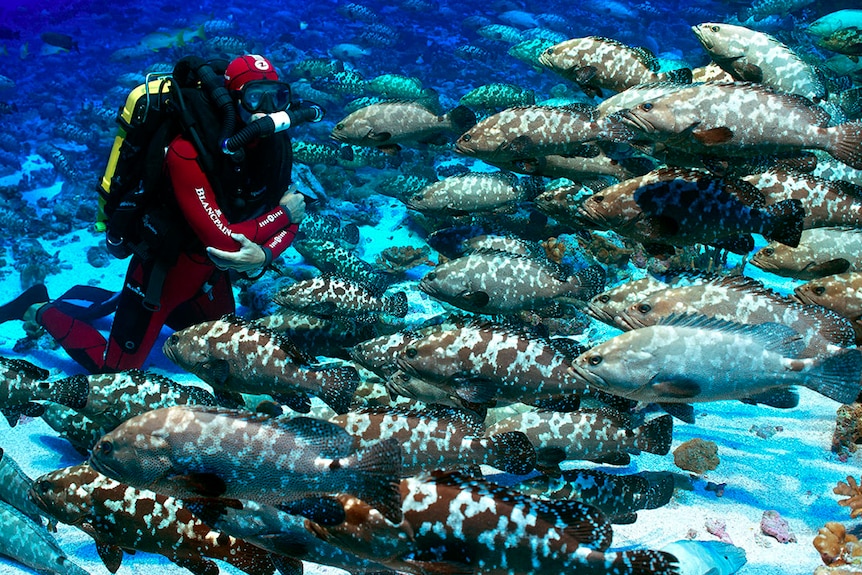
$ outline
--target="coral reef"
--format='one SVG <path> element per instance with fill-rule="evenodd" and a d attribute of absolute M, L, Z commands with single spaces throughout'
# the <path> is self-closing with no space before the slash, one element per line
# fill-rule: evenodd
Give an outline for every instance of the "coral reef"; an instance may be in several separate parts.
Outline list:
<path fill-rule="evenodd" d="M 827 522 L 818 532 L 813 541 L 813 545 L 818 551 L 825 565 L 834 566 L 853 564 L 860 565 L 862 561 L 862 546 L 855 535 L 847 533 L 845 526 L 839 522 Z"/>
<path fill-rule="evenodd" d="M 862 487 L 860 487 L 852 476 L 847 476 L 847 484 L 839 481 L 833 491 L 834 494 L 847 496 L 847 499 L 840 500 L 837 504 L 850 508 L 851 518 L 862 516 Z"/>
<path fill-rule="evenodd" d="M 704 489 L 715 493 L 717 497 L 722 497 L 727 486 L 727 484 L 723 482 L 721 483 L 716 483 L 709 481 L 706 485 Z"/>
<path fill-rule="evenodd" d="M 706 441 L 699 438 L 694 438 L 681 444 L 673 451 L 674 461 L 675 465 L 684 470 L 700 475 L 708 471 L 714 470 L 719 464 L 720 460 L 717 454 L 718 447 L 716 443 L 711 441 Z"/>
<path fill-rule="evenodd" d="M 603 236 L 590 233 L 590 241 L 582 241 L 581 246 L 584 250 L 599 262 L 605 265 L 626 266 L 634 253 L 632 249 L 621 247 Z"/>
<path fill-rule="evenodd" d="M 541 243 L 542 246 L 548 259 L 558 264 L 562 262 L 567 247 L 566 243 L 557 239 L 558 238 L 551 237 Z"/>
<path fill-rule="evenodd" d="M 707 518 L 705 522 L 705 527 L 707 532 L 717 537 L 721 541 L 726 543 L 733 544 L 731 539 L 726 530 L 726 525 L 725 521 L 719 518 Z"/>
<path fill-rule="evenodd" d="M 846 460 L 848 456 L 856 451 L 858 445 L 862 443 L 862 404 L 855 402 L 848 405 L 843 405 L 838 408 L 836 418 L 836 425 L 832 439 L 832 451 L 838 455 L 839 459 Z"/>
<path fill-rule="evenodd" d="M 774 425 L 756 425 L 752 425 L 749 431 L 759 437 L 764 439 L 768 439 L 777 433 L 783 431 L 783 427 Z"/>
<path fill-rule="evenodd" d="M 768 510 L 763 513 L 761 520 L 761 531 L 765 534 L 773 537 L 781 543 L 797 542 L 796 537 L 790 529 L 789 525 L 785 519 L 775 510 Z"/>
<path fill-rule="evenodd" d="M 383 250 L 376 258 L 376 264 L 387 270 L 397 273 L 402 273 L 407 270 L 422 265 L 436 265 L 429 259 L 430 249 L 427 245 L 417 248 L 410 246 L 392 246 Z"/>
<path fill-rule="evenodd" d="M 45 283 L 45 278 L 50 274 L 59 273 L 59 259 L 57 254 L 51 255 L 44 249 L 39 241 L 35 239 L 22 238 L 12 244 L 13 266 L 20 273 L 20 284 L 22 290 L 39 283 Z"/>
<path fill-rule="evenodd" d="M 815 570 L 813 575 L 862 575 L 862 567 L 858 567 L 851 565 L 843 565 L 841 566 L 821 566 L 816 569 Z"/>

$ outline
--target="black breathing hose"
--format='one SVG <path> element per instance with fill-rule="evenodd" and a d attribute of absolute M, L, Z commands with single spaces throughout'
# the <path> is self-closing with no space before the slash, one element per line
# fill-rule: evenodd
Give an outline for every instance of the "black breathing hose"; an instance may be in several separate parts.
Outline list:
<path fill-rule="evenodd" d="M 233 100 L 228 90 L 224 84 L 224 78 L 216 74 L 210 65 L 203 63 L 197 70 L 201 83 L 205 90 L 212 98 L 217 108 L 221 111 L 223 119 L 222 126 L 222 130 L 218 141 L 223 141 L 235 132 L 236 125 L 236 112 Z"/>
<path fill-rule="evenodd" d="M 254 139 L 269 136 L 293 126 L 308 122 L 318 122 L 323 118 L 324 112 L 319 105 L 309 102 L 302 102 L 298 107 L 282 112 L 265 115 L 253 121 L 231 137 L 222 140 L 222 151 L 229 156 L 235 154 Z"/>

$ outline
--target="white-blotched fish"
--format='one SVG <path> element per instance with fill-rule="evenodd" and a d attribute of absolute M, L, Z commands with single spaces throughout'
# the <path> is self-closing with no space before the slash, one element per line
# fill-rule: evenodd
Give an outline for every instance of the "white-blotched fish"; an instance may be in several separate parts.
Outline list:
<path fill-rule="evenodd" d="M 692 27 L 693 32 L 714 61 L 737 80 L 754 82 L 770 86 L 782 92 L 796 94 L 818 102 L 826 97 L 827 91 L 822 75 L 815 67 L 802 60 L 794 51 L 771 35 L 742 26 L 723 23 L 707 22 Z"/>
<path fill-rule="evenodd" d="M 136 489 L 102 475 L 86 464 L 82 464 L 57 470 L 36 478 L 30 493 L 33 501 L 46 513 L 63 523 L 72 525 L 84 531 L 95 540 L 97 552 L 108 570 L 115 573 L 121 565 L 124 552 L 141 551 L 163 555 L 178 565 L 200 574 L 218 573 L 218 566 L 208 558 L 223 560 L 251 575 L 271 575 L 275 569 L 269 553 L 251 544 L 215 531 L 201 520 L 180 500 L 147 490 Z"/>
<path fill-rule="evenodd" d="M 546 49 L 540 57 L 540 64 L 574 82 L 589 96 L 604 96 L 604 90 L 619 92 L 636 85 L 668 80 L 686 83 L 691 81 L 691 70 L 681 69 L 668 72 L 659 72 L 660 64 L 655 55 L 645 48 L 629 46 L 616 40 L 597 36 L 589 36 L 566 40 Z"/>
<path fill-rule="evenodd" d="M 244 411 L 194 406 L 177 406 L 155 410 L 128 420 L 102 438 L 93 450 L 89 463 L 99 472 L 135 487 L 181 498 L 194 497 L 217 498 L 215 502 L 229 503 L 236 499 L 248 499 L 275 506 L 285 511 L 301 514 L 319 522 L 336 523 L 344 520 L 344 511 L 334 496 L 345 491 L 359 496 L 394 521 L 400 521 L 401 503 L 398 490 L 401 456 L 400 447 L 396 440 L 382 441 L 358 452 L 353 446 L 354 438 L 340 427 L 327 421 L 306 417 L 278 420 Z"/>
<path fill-rule="evenodd" d="M 199 323 L 172 334 L 164 344 L 165 355 L 177 364 L 210 384 L 217 392 L 234 393 L 271 394 L 295 410 L 307 414 L 311 407 L 308 393 L 317 396 L 338 413 L 347 412 L 359 381 L 358 372 L 352 367 L 330 367 L 314 365 L 314 359 L 301 351 L 285 337 L 233 316 L 226 316 L 221 319 Z"/>
<path fill-rule="evenodd" d="M 586 268 L 568 277 L 547 264 L 534 258 L 496 251 L 482 251 L 472 253 L 438 265 L 420 280 L 419 289 L 431 296 L 468 311 L 486 314 L 504 314 L 551 305 L 556 298 L 565 297 L 587 300 L 604 288 L 605 271 L 599 266 Z"/>
<path fill-rule="evenodd" d="M 623 119 L 636 133 L 635 140 L 641 138 L 692 154 L 714 157 L 730 157 L 781 154 L 797 154 L 804 149 L 822 149 L 853 168 L 862 168 L 862 123 L 850 122 L 827 128 L 831 119 L 827 113 L 802 96 L 780 92 L 762 85 L 743 82 L 723 83 L 707 82 L 691 85 L 665 96 L 652 99 L 620 113 Z"/>
<path fill-rule="evenodd" d="M 684 403 L 732 400 L 791 405 L 792 387 L 802 385 L 841 403 L 852 403 L 859 395 L 862 370 L 862 351 L 852 348 L 817 358 L 798 359 L 803 344 L 798 333 L 789 326 L 776 323 L 746 325 L 695 315 L 671 315 L 658 324 L 626 332 L 603 342 L 583 353 L 575 361 L 576 370 L 588 383 L 604 391 L 638 401 L 660 403 Z"/>

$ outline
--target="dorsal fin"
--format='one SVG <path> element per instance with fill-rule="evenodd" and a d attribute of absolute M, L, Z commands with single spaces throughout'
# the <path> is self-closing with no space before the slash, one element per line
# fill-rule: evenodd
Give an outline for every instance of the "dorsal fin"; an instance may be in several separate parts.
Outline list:
<path fill-rule="evenodd" d="M 797 357 L 805 347 L 800 334 L 790 326 L 774 322 L 770 322 L 754 325 L 739 323 L 697 313 L 674 313 L 659 320 L 656 325 L 679 327 L 686 327 L 709 330 L 752 338 L 765 349 L 778 353 L 785 357 Z"/>
<path fill-rule="evenodd" d="M 484 431 L 483 421 L 475 414 L 450 406 L 438 404 L 430 404 L 421 408 L 413 408 L 402 406 L 369 406 L 359 409 L 356 413 L 362 414 L 390 416 L 399 416 L 414 419 L 429 419 L 440 420 L 458 425 L 465 435 L 482 435 Z"/>
<path fill-rule="evenodd" d="M 297 345 L 285 334 L 277 332 L 265 326 L 258 325 L 253 322 L 240 317 L 234 314 L 227 314 L 220 319 L 234 326 L 263 334 L 271 340 L 275 346 L 282 350 L 294 363 L 306 365 L 315 363 L 315 359 L 297 347 Z"/>

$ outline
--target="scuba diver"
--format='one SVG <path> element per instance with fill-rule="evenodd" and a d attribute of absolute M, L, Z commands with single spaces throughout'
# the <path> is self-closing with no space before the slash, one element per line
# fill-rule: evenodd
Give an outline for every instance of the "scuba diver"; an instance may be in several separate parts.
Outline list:
<path fill-rule="evenodd" d="M 75 361 L 91 373 L 115 372 L 142 367 L 164 326 L 177 330 L 236 311 L 229 271 L 245 274 L 261 273 L 290 245 L 305 214 L 306 200 L 291 184 L 292 159 L 291 144 L 286 128 L 297 123 L 323 119 L 323 109 L 313 103 L 292 101 L 289 83 L 282 82 L 270 60 L 258 55 L 244 55 L 229 62 L 222 78 L 207 66 L 217 94 L 207 102 L 228 100 L 219 107 L 235 116 L 231 125 L 240 128 L 219 143 L 221 148 L 209 156 L 215 157 L 215 173 L 207 174 L 203 155 L 184 131 L 172 139 L 164 152 L 158 183 L 162 215 L 167 217 L 166 236 L 160 243 L 162 251 L 174 252 L 164 257 L 145 257 L 132 253 L 122 289 L 118 294 L 90 286 L 77 286 L 52 302 L 44 285 L 36 284 L 0 308 L 0 323 L 12 320 L 33 321 L 47 331 Z M 108 339 L 91 324 L 93 319 L 115 311 Z M 92 302 L 81 307 L 75 301 Z"/>

